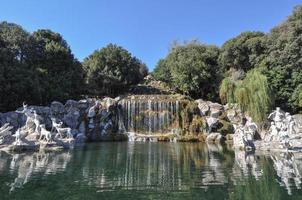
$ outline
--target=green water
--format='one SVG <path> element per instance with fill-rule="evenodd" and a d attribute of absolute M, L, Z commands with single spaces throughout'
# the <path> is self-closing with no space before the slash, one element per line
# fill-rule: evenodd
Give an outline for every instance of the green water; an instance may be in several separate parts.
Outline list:
<path fill-rule="evenodd" d="M 2 152 L 0 156 L 0 199 L 40 199 L 44 200 L 51 199 L 146 199 L 251 199 L 255 200 L 262 199 L 270 199 L 274 200 L 283 199 L 302 199 L 301 181 L 302 177 L 302 155 L 296 154 L 257 155 L 253 154 L 247 155 L 243 152 L 234 152 L 220 146 L 210 146 L 194 143 L 95 143 L 76 148 L 72 151 L 56 153 L 31 153 L 10 155 Z"/>

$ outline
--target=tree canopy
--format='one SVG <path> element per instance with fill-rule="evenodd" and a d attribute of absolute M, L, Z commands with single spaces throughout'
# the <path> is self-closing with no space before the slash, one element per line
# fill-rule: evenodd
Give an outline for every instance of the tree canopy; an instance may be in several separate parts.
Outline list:
<path fill-rule="evenodd" d="M 167 83 L 174 90 L 192 97 L 215 101 L 219 101 L 218 96 L 223 103 L 239 103 L 242 108 L 253 115 L 258 119 L 263 119 L 256 113 L 260 111 L 267 112 L 269 107 L 278 106 L 287 111 L 298 113 L 302 113 L 302 6 L 298 6 L 294 10 L 292 15 L 268 33 L 256 32 L 244 32 L 224 43 L 221 48 L 211 45 L 202 44 L 197 41 L 174 45 L 169 51 L 168 55 L 159 60 L 153 72 L 154 78 Z M 34 104 L 45 104 L 55 100 L 64 101 L 70 98 L 79 98 L 83 95 L 94 96 L 101 96 L 105 95 L 114 96 L 119 95 L 126 91 L 129 86 L 137 84 L 149 73 L 145 64 L 122 47 L 111 43 L 105 47 L 95 51 L 81 63 L 74 56 L 68 44 L 61 35 L 50 30 L 40 30 L 30 33 L 17 24 L 5 22 L 0 22 L 0 111 L 14 109 L 24 101 Z M 259 111 L 252 110 L 251 106 Z"/>
<path fill-rule="evenodd" d="M 219 49 L 215 46 L 205 45 L 195 41 L 184 44 L 179 44 L 172 47 L 169 53 L 166 58 L 159 61 L 154 71 L 154 75 L 156 79 L 168 82 L 174 89 L 193 97 L 207 98 L 214 99 L 217 95 L 217 89 L 219 82 L 219 72 L 220 72 L 218 64 Z"/>
<path fill-rule="evenodd" d="M 122 92 L 130 86 L 139 83 L 147 75 L 148 71 L 146 65 L 138 59 L 130 54 L 127 50 L 119 46 L 112 44 L 110 44 L 105 47 L 101 49 L 96 51 L 86 58 L 84 60 L 83 64 L 85 71 L 87 75 L 86 79 L 89 86 L 89 93 L 96 95 L 110 95 L 114 96 Z"/>
<path fill-rule="evenodd" d="M 69 47 L 64 39 L 60 35 L 49 30 L 38 30 L 32 34 L 27 32 L 20 26 L 12 23 L 2 22 L 0 25 L 0 85 L 0 110 L 5 110 L 14 109 L 25 101 L 34 104 L 45 104 L 55 100 L 63 101 L 69 98 L 77 98 L 81 93 L 81 85 L 83 82 L 83 71 L 80 63 L 73 56 Z"/>
<path fill-rule="evenodd" d="M 298 6 L 300 7 L 296 7 L 293 13 L 287 20 L 276 27 L 268 34 L 268 54 L 265 61 L 264 65 L 266 66 L 267 70 L 266 74 L 268 78 L 270 84 L 274 91 L 276 95 L 276 104 L 284 109 L 293 111 L 294 112 L 302 112 L 302 108 L 298 102 L 302 99 L 299 99 L 301 91 L 302 77 L 302 6 Z"/>
<path fill-rule="evenodd" d="M 253 68 L 258 65 L 263 58 L 264 58 L 266 49 L 266 37 L 264 33 L 260 32 L 244 32 L 236 37 L 229 40 L 224 43 L 221 49 L 221 53 L 219 59 L 220 65 L 226 70 L 232 68 L 237 69 L 241 69 L 247 71 Z"/>

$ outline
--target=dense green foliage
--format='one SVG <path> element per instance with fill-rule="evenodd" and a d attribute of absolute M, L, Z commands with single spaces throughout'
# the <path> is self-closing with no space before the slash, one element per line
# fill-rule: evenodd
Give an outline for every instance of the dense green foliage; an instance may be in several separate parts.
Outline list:
<path fill-rule="evenodd" d="M 264 57 L 266 49 L 266 45 L 265 34 L 260 32 L 243 32 L 238 36 L 232 39 L 231 39 L 224 43 L 221 49 L 221 53 L 219 59 L 220 65 L 226 70 L 231 68 L 240 69 L 247 71 L 251 69 L 261 61 Z"/>
<path fill-rule="evenodd" d="M 84 72 L 82 68 L 81 63 L 76 60 L 72 54 L 70 49 L 66 42 L 60 34 L 53 32 L 49 30 L 39 30 L 31 34 L 35 42 L 35 52 L 32 62 L 35 72 L 35 77 L 38 84 L 36 86 L 38 90 L 40 97 L 41 102 L 44 103 L 55 100 L 61 100 L 63 101 L 69 98 L 75 98 L 82 94 L 84 88 L 83 85 Z"/>
<path fill-rule="evenodd" d="M 118 95 L 130 86 L 139 83 L 147 75 L 148 71 L 146 66 L 141 61 L 134 57 L 125 49 L 116 45 L 111 44 L 101 49 L 96 51 L 84 60 L 83 65 L 87 75 L 87 80 L 89 87 L 89 93 L 96 95 Z"/>
<path fill-rule="evenodd" d="M 239 36 L 226 42 L 223 46 L 220 61 L 221 66 L 227 70 L 231 68 L 240 69 L 247 71 L 254 68 L 261 68 L 264 74 L 268 79 L 268 83 L 275 95 L 275 104 L 285 110 L 293 112 L 302 112 L 301 100 L 302 70 L 302 6 L 300 6 L 295 8 L 293 13 L 287 20 L 271 30 L 271 32 L 265 35 L 261 33 L 253 33 L 249 32 L 240 34 Z"/>
<path fill-rule="evenodd" d="M 171 83 L 172 78 L 171 76 L 171 72 L 169 67 L 166 63 L 166 59 L 160 59 L 158 62 L 156 67 L 153 72 L 154 78 L 155 76 L 157 80 L 162 81 L 167 83 Z"/>
<path fill-rule="evenodd" d="M 166 58 L 161 60 L 156 67 L 153 74 L 156 79 L 166 82 L 172 87 L 192 96 L 209 100 L 214 100 L 213 95 L 218 89 L 217 85 L 221 85 L 219 90 L 221 101 L 231 103 L 238 102 L 255 103 L 248 99 L 250 90 L 245 87 L 239 87 L 240 80 L 245 80 L 242 85 L 246 84 L 247 79 L 245 79 L 250 70 L 256 68 L 260 70 L 262 79 L 251 80 L 265 85 L 258 85 L 258 87 L 271 90 L 274 95 L 275 105 L 280 107 L 285 110 L 296 113 L 302 112 L 302 10 L 302 6 L 298 6 L 289 18 L 266 34 L 259 32 L 244 32 L 224 43 L 220 50 L 205 51 L 199 55 L 195 44 L 183 45 L 171 50 Z M 257 105 L 259 109 L 273 103 L 273 101 L 269 103 L 263 99 L 263 105 Z M 219 79 L 220 73 L 224 78 L 220 84 Z M 245 108 L 256 105 L 244 105 Z M 209 69 L 214 69 L 216 73 L 211 72 Z M 218 80 L 217 82 L 213 82 L 213 80 Z M 267 99 L 267 96 L 262 97 Z"/>
<path fill-rule="evenodd" d="M 83 71 L 80 64 L 73 56 L 66 42 L 60 35 L 49 30 L 39 30 L 31 34 L 27 32 L 21 27 L 12 23 L 2 22 L 0 25 L 0 86 L 0 110 L 14 109 L 25 101 L 36 104 L 44 104 L 54 100 L 64 100 L 77 97 L 81 91 L 80 85 L 83 79 Z"/>
<path fill-rule="evenodd" d="M 278 106 L 287 111 L 297 113 L 302 112 L 302 6 L 298 6 L 294 10 L 293 14 L 285 21 L 266 34 L 259 32 L 244 32 L 224 43 L 220 49 L 214 46 L 202 44 L 195 41 L 183 44 L 177 44 L 171 48 L 167 56 L 159 61 L 153 73 L 156 79 L 164 82 L 175 91 L 189 95 L 194 98 L 203 98 L 207 100 L 218 101 L 218 95 L 223 103 L 239 103 L 242 108 L 259 120 L 264 117 L 258 113 L 265 114 L 271 106 Z M 12 23 L 2 22 L 0 28 L 0 111 L 14 109 L 24 101 L 34 104 L 46 104 L 54 100 L 64 101 L 69 98 L 78 98 L 82 95 L 97 96 L 107 95 L 114 96 L 121 94 L 131 86 L 140 82 L 148 73 L 146 66 L 140 60 L 133 56 L 125 49 L 119 46 L 111 44 L 94 52 L 81 63 L 75 59 L 67 43 L 60 34 L 47 30 L 39 30 L 33 33 L 29 33 L 20 26 Z"/>
<path fill-rule="evenodd" d="M 160 60 L 155 70 L 154 71 L 154 75 L 156 79 L 168 82 L 171 86 L 180 92 L 189 95 L 193 97 L 197 97 L 215 99 L 217 96 L 217 87 L 219 83 L 219 72 L 218 63 L 219 49 L 214 46 L 210 46 L 199 43 L 195 41 L 187 44 L 177 45 L 172 48 L 171 49 L 168 55 L 165 59 Z"/>
<path fill-rule="evenodd" d="M 115 45 L 110 45 L 94 53 L 85 60 L 84 64 L 85 68 L 82 65 L 73 55 L 69 46 L 60 34 L 47 30 L 38 30 L 30 34 L 20 26 L 12 23 L 2 22 L 0 24 L 0 85 L 0 111 L 12 110 L 20 106 L 24 100 L 30 104 L 43 105 L 55 100 L 60 101 L 65 101 L 68 99 L 75 99 L 79 98 L 83 95 L 108 95 L 117 94 L 129 85 L 139 83 L 148 72 L 147 68 L 141 61 L 134 57 L 124 49 Z M 85 84 L 85 77 L 87 77 L 88 84 Z"/>
<path fill-rule="evenodd" d="M 302 111 L 301 104 L 299 107 L 299 93 L 301 93 L 301 89 L 302 79 L 302 6 L 298 6 L 294 11 L 292 15 L 284 22 L 278 26 L 274 28 L 268 36 L 269 50 L 268 55 L 266 59 L 265 65 L 267 68 L 267 75 L 270 83 L 276 95 L 276 104 L 282 108 L 296 112 Z"/>

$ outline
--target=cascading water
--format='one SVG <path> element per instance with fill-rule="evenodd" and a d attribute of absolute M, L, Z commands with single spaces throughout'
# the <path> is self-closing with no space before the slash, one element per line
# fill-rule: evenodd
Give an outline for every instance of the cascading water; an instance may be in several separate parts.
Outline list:
<path fill-rule="evenodd" d="M 122 109 L 124 123 L 126 131 L 150 135 L 158 133 L 169 133 L 174 129 L 179 127 L 180 103 L 178 99 L 173 96 L 163 95 L 135 95 L 122 99 L 119 103 Z"/>

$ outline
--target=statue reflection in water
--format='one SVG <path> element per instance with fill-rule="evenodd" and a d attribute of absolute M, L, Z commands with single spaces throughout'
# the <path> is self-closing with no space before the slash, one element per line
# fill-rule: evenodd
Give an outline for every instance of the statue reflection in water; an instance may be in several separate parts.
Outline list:
<path fill-rule="evenodd" d="M 51 153 L 14 154 L 0 153 L 0 174 L 8 174 L 14 177 L 8 181 L 10 193 L 21 187 L 35 178 L 52 174 L 58 176 L 53 179 L 62 181 L 62 184 L 69 184 L 76 183 L 80 188 L 90 186 L 100 191 L 111 191 L 117 188 L 122 188 L 126 190 L 161 189 L 166 191 L 171 190 L 190 190 L 190 188 L 203 188 L 210 189 L 214 185 L 228 185 L 232 187 L 239 185 L 258 188 L 265 184 L 274 182 L 276 187 L 282 187 L 286 188 L 289 195 L 293 193 L 294 188 L 300 189 L 302 176 L 302 154 L 294 153 L 273 154 L 259 155 L 258 152 L 230 151 L 221 145 L 193 143 L 104 143 L 85 147 L 83 151 Z M 61 180 L 59 172 L 68 172 L 68 180 Z M 275 182 L 276 176 L 279 184 Z M 271 169 L 275 169 L 273 173 Z"/>
<path fill-rule="evenodd" d="M 234 177 L 239 177 L 240 173 L 241 173 L 243 178 L 247 177 L 250 173 L 256 180 L 259 180 L 262 175 L 263 175 L 263 171 L 260 165 L 259 164 L 259 156 L 255 155 L 253 152 L 249 152 L 237 150 L 235 152 L 235 163 L 233 169 Z"/>
<path fill-rule="evenodd" d="M 9 184 L 10 188 L 10 193 L 16 190 L 16 188 L 22 188 L 24 184 L 28 183 L 33 175 L 37 173 L 46 175 L 55 173 L 59 171 L 64 171 L 67 167 L 67 165 L 71 158 L 71 154 L 69 152 L 53 153 L 48 153 L 36 152 L 38 153 L 26 154 L 13 154 L 13 155 L 6 153 L 1 153 L 0 157 L 1 163 L 6 163 L 0 167 L 0 172 L 7 173 L 5 170 L 9 167 L 9 172 L 13 174 L 17 174 L 17 177 L 13 181 L 13 182 Z"/>
<path fill-rule="evenodd" d="M 284 187 L 285 187 L 288 192 L 288 194 L 292 194 L 292 187 L 296 187 L 297 189 L 301 189 L 302 169 L 302 155 L 297 153 L 279 153 L 281 154 L 272 155 L 270 156 L 273 161 L 273 165 L 278 177 L 279 177 L 279 184 Z"/>

